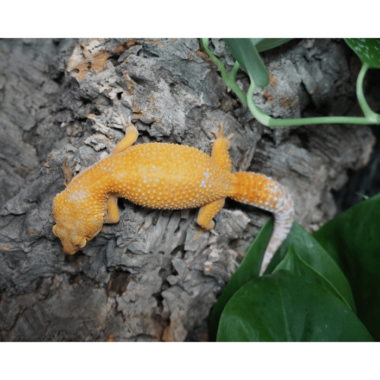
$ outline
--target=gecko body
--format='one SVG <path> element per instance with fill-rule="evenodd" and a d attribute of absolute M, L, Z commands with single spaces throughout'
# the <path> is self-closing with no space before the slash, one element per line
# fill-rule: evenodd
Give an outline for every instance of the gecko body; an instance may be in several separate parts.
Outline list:
<path fill-rule="evenodd" d="M 271 258 L 286 237 L 291 227 L 294 213 L 292 200 L 289 195 L 279 183 L 261 174 L 243 172 L 231 174 L 231 162 L 228 152 L 230 138 L 223 137 L 223 125 L 219 133 L 213 132 L 216 136 L 210 156 L 193 147 L 162 143 L 143 144 L 132 146 L 138 135 L 136 128 L 131 124 L 127 129 L 125 138 L 118 143 L 111 155 L 101 160 L 91 167 L 84 170 L 75 177 L 65 190 L 56 196 L 53 202 L 53 214 L 56 224 L 53 228 L 54 234 L 60 238 L 65 253 L 73 254 L 85 246 L 88 241 L 95 237 L 105 223 L 116 223 L 120 219 L 117 204 L 117 198 L 122 197 L 142 206 L 160 209 L 180 209 L 201 207 L 197 219 L 202 231 L 211 231 L 214 226 L 213 218 L 223 206 L 226 197 L 273 212 L 275 217 L 274 231 L 264 256 L 261 273 L 265 270 Z"/>

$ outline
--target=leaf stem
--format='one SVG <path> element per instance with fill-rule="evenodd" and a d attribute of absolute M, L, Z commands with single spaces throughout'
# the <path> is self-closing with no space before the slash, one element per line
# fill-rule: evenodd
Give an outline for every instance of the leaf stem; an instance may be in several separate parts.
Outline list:
<path fill-rule="evenodd" d="M 364 62 L 360 71 L 357 79 L 356 90 L 358 101 L 364 114 L 367 119 L 378 123 L 380 122 L 380 115 L 377 114 L 371 110 L 367 102 L 366 101 L 363 91 L 363 81 L 366 73 L 369 67 L 367 63 Z"/>
<path fill-rule="evenodd" d="M 231 71 L 228 76 L 230 77 L 228 78 L 234 81 L 235 81 L 235 78 L 238 70 L 240 66 L 239 62 L 237 61 L 236 61 L 234 66 L 232 70 Z"/>
<path fill-rule="evenodd" d="M 226 83 L 226 85 L 232 89 L 239 98 L 244 104 L 247 104 L 247 98 L 246 96 L 238 86 L 234 80 L 232 80 L 229 78 Z"/>
<path fill-rule="evenodd" d="M 234 90 L 235 93 L 244 104 L 247 104 L 247 100 L 246 96 L 240 89 L 236 83 L 235 80 L 236 75 L 240 65 L 238 61 L 236 61 L 234 66 L 233 68 L 228 75 L 228 78 L 226 83 L 230 88 Z"/>
<path fill-rule="evenodd" d="M 203 48 L 217 65 L 219 68 L 221 72 L 222 78 L 225 83 L 228 78 L 228 76 L 225 68 L 222 62 L 212 53 L 208 47 L 209 41 L 209 39 L 207 38 L 201 38 L 201 43 Z"/>
<path fill-rule="evenodd" d="M 275 119 L 267 115 L 253 103 L 253 93 L 257 86 L 255 84 L 252 78 L 250 78 L 251 84 L 248 90 L 247 97 L 247 103 L 250 110 L 254 117 L 261 123 L 267 126 L 274 127 L 286 127 L 303 125 L 318 124 L 362 124 L 366 125 L 371 124 L 376 124 L 379 122 L 376 120 L 370 119 L 366 117 L 347 117 L 343 116 L 333 117 L 313 117 L 309 118 L 287 119 Z"/>
<path fill-rule="evenodd" d="M 202 46 L 206 51 L 214 62 L 216 63 L 219 68 L 221 72 L 222 78 L 225 84 L 235 92 L 235 93 L 244 104 L 247 104 L 247 100 L 245 95 L 238 86 L 235 81 L 236 74 L 240 65 L 237 61 L 234 66 L 229 75 L 228 75 L 226 70 L 222 62 L 212 53 L 208 47 L 209 42 L 209 38 L 201 38 L 201 42 Z"/>

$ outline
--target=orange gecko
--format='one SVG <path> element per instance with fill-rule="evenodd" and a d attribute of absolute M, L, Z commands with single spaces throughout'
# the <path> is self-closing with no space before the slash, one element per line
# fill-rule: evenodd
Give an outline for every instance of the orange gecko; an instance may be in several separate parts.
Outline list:
<path fill-rule="evenodd" d="M 53 228 L 54 234 L 60 238 L 65 253 L 73 254 L 85 246 L 87 242 L 95 237 L 101 229 L 104 223 L 117 223 L 120 217 L 116 198 L 122 197 L 142 206 L 159 209 L 180 209 L 201 207 L 196 221 L 201 227 L 200 231 L 211 231 L 214 226 L 213 219 L 223 206 L 226 197 L 272 212 L 275 219 L 274 229 L 263 259 L 260 274 L 264 272 L 270 260 L 287 235 L 292 225 L 294 214 L 293 203 L 289 194 L 278 182 L 261 174 L 244 172 L 231 173 L 231 162 L 228 151 L 232 135 L 227 138 L 223 136 L 223 126 L 220 124 L 220 133 L 213 131 L 216 137 L 213 144 L 211 156 L 193 147 L 162 143 L 151 143 L 132 146 L 139 135 L 132 123 L 126 130 L 126 135 L 116 146 L 112 153 L 92 166 L 80 172 L 62 192 L 56 196 L 53 202 L 53 213 L 56 224 Z"/>

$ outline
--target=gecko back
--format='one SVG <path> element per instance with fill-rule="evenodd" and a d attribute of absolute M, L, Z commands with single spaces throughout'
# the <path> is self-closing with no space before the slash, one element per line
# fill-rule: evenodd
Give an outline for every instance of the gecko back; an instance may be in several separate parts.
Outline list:
<path fill-rule="evenodd" d="M 112 157 L 112 169 L 113 185 L 107 190 L 119 196 L 128 199 L 137 204 L 147 207 L 162 209 L 179 209 L 199 207 L 203 205 L 226 197 L 231 192 L 233 179 L 231 173 L 223 169 L 209 156 L 196 148 L 174 144 L 158 143 L 152 143 L 133 146 L 124 152 Z"/>

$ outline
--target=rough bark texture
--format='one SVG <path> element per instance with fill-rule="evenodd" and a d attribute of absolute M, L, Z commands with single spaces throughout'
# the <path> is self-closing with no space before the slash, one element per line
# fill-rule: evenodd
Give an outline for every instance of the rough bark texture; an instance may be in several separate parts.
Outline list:
<path fill-rule="evenodd" d="M 368 163 L 375 139 L 370 127 L 351 125 L 322 125 L 279 130 L 263 127 L 223 84 L 216 67 L 202 51 L 198 39 L 124 40 L 4 40 L 0 41 L 0 208 L 0 339 L 7 341 L 102 341 L 113 338 L 117 341 L 178 341 L 207 339 L 207 318 L 217 297 L 237 267 L 251 242 L 270 215 L 254 208 L 229 200 L 215 219 L 218 237 L 205 233 L 197 240 L 193 240 L 196 232 L 192 230 L 198 210 L 161 211 L 144 208 L 120 198 L 121 221 L 108 226 L 78 254 L 69 257 L 64 254 L 59 240 L 52 233 L 53 220 L 51 208 L 53 197 L 65 188 L 64 181 L 107 155 L 123 136 L 122 118 L 135 124 L 140 134 L 137 144 L 158 141 L 189 145 L 210 153 L 212 136 L 209 132 L 223 123 L 227 134 L 235 134 L 230 151 L 234 171 L 255 171 L 271 176 L 288 188 L 294 200 L 297 221 L 312 232 L 335 215 L 337 209 L 332 194 L 347 182 L 347 170 L 357 170 Z M 296 40 L 263 55 L 271 77 L 268 88 L 255 92 L 255 101 L 267 114 L 284 118 L 314 115 L 360 115 L 355 100 L 355 83 L 359 62 L 341 40 Z M 230 67 L 234 62 L 221 39 L 212 39 L 212 50 Z M 248 80 L 244 72 L 238 72 L 239 86 L 247 91 Z"/>

